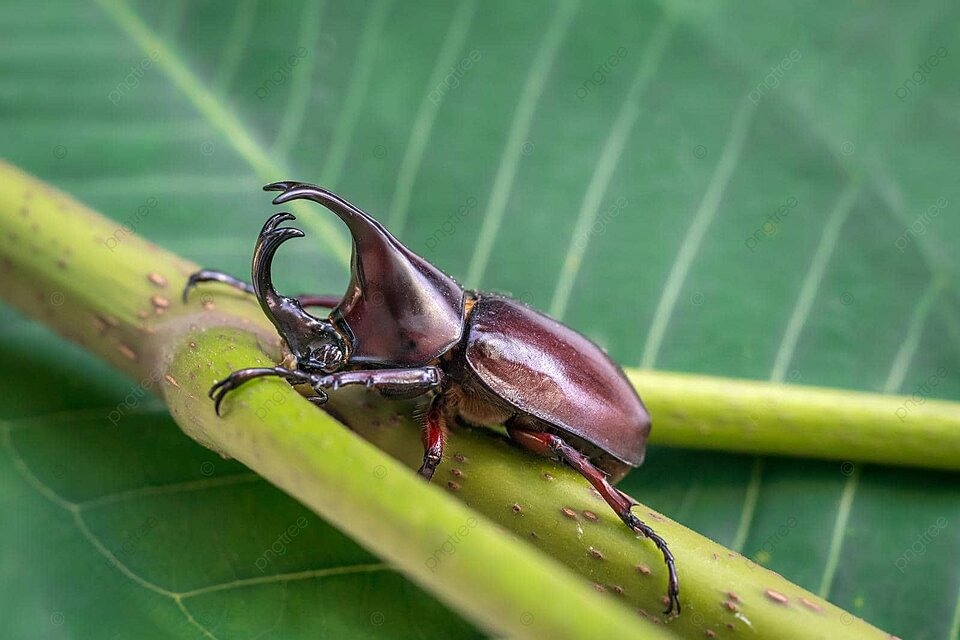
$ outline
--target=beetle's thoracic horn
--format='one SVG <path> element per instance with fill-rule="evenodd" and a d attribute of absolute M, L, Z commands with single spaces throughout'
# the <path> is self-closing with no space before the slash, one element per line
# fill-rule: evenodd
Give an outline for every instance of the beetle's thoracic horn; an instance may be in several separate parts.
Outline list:
<path fill-rule="evenodd" d="M 255 294 L 266 316 L 271 320 L 285 340 L 293 353 L 299 358 L 308 356 L 310 341 L 316 338 L 318 332 L 336 333 L 328 320 L 316 318 L 304 310 L 298 300 L 281 295 L 275 290 L 272 279 L 272 261 L 279 246 L 287 240 L 305 236 L 301 230 L 290 227 L 277 227 L 282 222 L 296 219 L 291 213 L 283 212 L 275 215 L 268 219 L 261 232 L 254 251 L 252 265 L 252 283 Z"/>
<path fill-rule="evenodd" d="M 398 366 L 419 366 L 442 354 L 461 338 L 464 316 L 464 291 L 454 280 L 404 246 L 377 221 L 355 206 L 325 189 L 304 183 L 285 181 L 265 185 L 264 190 L 282 192 L 273 201 L 276 205 L 299 199 L 306 199 L 319 203 L 340 217 L 350 230 L 353 240 L 350 283 L 344 298 L 331 314 L 332 321 L 344 325 L 352 341 L 351 362 Z"/>

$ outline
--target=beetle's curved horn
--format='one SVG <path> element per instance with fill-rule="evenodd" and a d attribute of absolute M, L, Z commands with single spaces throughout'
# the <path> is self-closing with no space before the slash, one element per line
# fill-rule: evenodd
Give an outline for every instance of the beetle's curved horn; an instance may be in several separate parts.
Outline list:
<path fill-rule="evenodd" d="M 284 181 L 265 185 L 264 191 L 282 191 L 272 202 L 280 204 L 299 199 L 307 199 L 322 205 L 340 217 L 350 230 L 353 240 L 350 283 L 344 298 L 331 314 L 331 320 L 345 326 L 352 339 L 351 362 L 366 362 L 399 366 L 420 366 L 441 355 L 461 338 L 464 319 L 464 291 L 453 279 L 405 247 L 377 221 L 357 207 L 325 189 L 304 183 Z"/>
<path fill-rule="evenodd" d="M 295 355 L 299 358 L 307 355 L 309 341 L 315 337 L 317 331 L 335 332 L 330 321 L 317 318 L 304 310 L 298 300 L 279 294 L 275 289 L 272 279 L 272 261 L 279 246 L 289 239 L 303 237 L 304 233 L 300 229 L 289 227 L 277 227 L 282 222 L 295 219 L 294 215 L 283 211 L 269 218 L 262 228 L 254 251 L 252 263 L 252 283 L 255 294 L 266 316 L 270 319 Z"/>

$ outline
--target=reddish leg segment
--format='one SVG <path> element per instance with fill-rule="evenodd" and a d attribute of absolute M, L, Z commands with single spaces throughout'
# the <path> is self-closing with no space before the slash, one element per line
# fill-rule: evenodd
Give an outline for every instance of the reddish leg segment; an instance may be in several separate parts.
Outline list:
<path fill-rule="evenodd" d="M 526 449 L 545 457 L 558 457 L 576 470 L 588 480 L 626 525 L 635 532 L 649 538 L 658 548 L 662 554 L 669 573 L 668 592 L 669 602 L 665 614 L 673 612 L 680 614 L 679 585 L 673 556 L 666 542 L 647 525 L 632 514 L 631 507 L 637 502 L 611 485 L 604 474 L 591 463 L 587 457 L 569 445 L 559 437 L 545 432 L 535 432 L 507 426 L 510 437 Z"/>
<path fill-rule="evenodd" d="M 437 395 L 432 400 L 425 417 L 425 422 L 422 432 L 422 438 L 424 449 L 423 463 L 419 470 L 419 474 L 429 481 L 431 480 L 437 467 L 441 461 L 446 437 L 444 409 L 442 395 Z"/>

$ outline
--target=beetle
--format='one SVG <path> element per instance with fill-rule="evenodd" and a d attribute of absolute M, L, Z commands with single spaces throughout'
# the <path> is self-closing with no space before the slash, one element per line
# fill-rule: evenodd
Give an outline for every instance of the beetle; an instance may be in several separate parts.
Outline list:
<path fill-rule="evenodd" d="M 191 289 L 201 282 L 220 282 L 252 294 L 284 340 L 296 365 L 241 369 L 215 384 L 209 392 L 218 416 L 225 396 L 244 383 L 263 376 L 279 376 L 294 385 L 308 384 L 316 394 L 307 398 L 319 405 L 328 399 L 327 391 L 348 385 L 363 385 L 387 396 L 429 396 L 422 433 L 424 456 L 418 473 L 429 481 L 442 460 L 447 428 L 458 421 L 472 425 L 504 424 L 511 440 L 530 452 L 560 460 L 580 472 L 631 530 L 650 539 L 661 552 L 668 570 L 667 613 L 680 612 L 679 585 L 674 558 L 665 540 L 630 511 L 638 502 L 614 486 L 630 469 L 642 464 L 652 421 L 643 403 L 621 369 L 600 348 L 578 332 L 508 296 L 463 289 L 455 280 L 404 246 L 375 219 L 329 190 L 305 183 L 286 181 L 267 184 L 264 191 L 281 192 L 272 200 L 275 205 L 303 199 L 321 204 L 339 217 L 352 233 L 351 277 L 345 296 L 309 295 L 292 298 L 277 293 L 272 282 L 272 262 L 280 244 L 305 235 L 300 229 L 280 225 L 296 217 L 285 212 L 271 216 L 261 230 L 253 253 L 251 284 L 220 271 L 207 269 L 191 274 L 182 294 L 185 302 Z M 326 319 L 306 312 L 308 306 L 331 309 Z"/>

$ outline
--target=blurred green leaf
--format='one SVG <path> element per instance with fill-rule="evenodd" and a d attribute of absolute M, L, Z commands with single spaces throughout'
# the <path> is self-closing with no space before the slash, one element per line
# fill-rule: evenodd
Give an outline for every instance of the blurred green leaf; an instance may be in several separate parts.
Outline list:
<path fill-rule="evenodd" d="M 10 0 L 0 10 L 0 154 L 147 236 L 198 262 L 245 274 L 255 233 L 270 209 L 259 183 L 289 177 L 324 183 L 386 221 L 406 244 L 471 286 L 509 292 L 583 330 L 625 364 L 753 378 L 960 399 L 957 253 L 960 225 L 957 215 L 957 7 L 935 2 L 902 6 L 736 3 L 631 4 L 310 2 L 32 3 Z M 132 582 L 103 553 L 127 551 L 140 577 L 176 593 L 227 583 L 237 587 L 181 600 L 194 619 L 220 637 L 417 634 L 429 637 L 470 634 L 467 625 L 393 572 L 378 570 L 246 586 L 235 582 L 261 575 L 254 563 L 288 526 L 308 517 L 302 536 L 269 569 L 280 574 L 378 563 L 275 490 L 195 446 L 142 397 L 139 408 L 111 427 L 108 414 L 138 387 L 4 307 L 2 330 L 5 456 L 0 475 L 0 523 L 0 617 L 21 637 L 127 637 L 153 627 L 157 637 L 203 636 L 173 599 Z M 960 550 L 960 504 L 954 475 L 871 466 L 748 457 L 654 448 L 624 487 L 660 510 L 904 638 L 957 638 L 960 576 L 951 560 Z M 311 235 L 280 255 L 280 285 L 290 291 L 340 291 L 345 286 L 345 233 L 316 210 L 301 215 Z M 186 482 L 193 490 L 131 496 L 77 511 L 74 505 L 115 493 Z"/>

